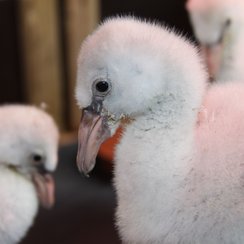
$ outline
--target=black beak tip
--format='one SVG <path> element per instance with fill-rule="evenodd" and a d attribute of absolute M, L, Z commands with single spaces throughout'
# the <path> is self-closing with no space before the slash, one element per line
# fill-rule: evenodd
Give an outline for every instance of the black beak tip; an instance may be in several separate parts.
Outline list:
<path fill-rule="evenodd" d="M 89 178 L 91 176 L 87 173 L 83 173 L 83 175 L 87 178 Z"/>

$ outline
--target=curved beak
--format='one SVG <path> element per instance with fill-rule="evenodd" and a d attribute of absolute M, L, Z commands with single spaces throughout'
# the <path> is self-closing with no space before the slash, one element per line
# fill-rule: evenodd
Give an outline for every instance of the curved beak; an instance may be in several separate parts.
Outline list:
<path fill-rule="evenodd" d="M 219 39 L 214 43 L 210 44 L 203 44 L 202 47 L 203 56 L 204 56 L 206 60 L 206 64 L 211 81 L 212 80 L 214 79 L 219 71 L 221 60 L 223 53 L 223 44 L 224 42 L 228 42 L 230 37 L 229 38 L 228 30 L 231 24 L 231 20 L 229 19 L 227 19 L 223 25 L 221 30 L 220 33 Z"/>
<path fill-rule="evenodd" d="M 91 105 L 86 108 L 82 110 L 82 115 L 79 128 L 78 137 L 78 144 L 77 163 L 78 169 L 82 172 L 87 176 L 90 171 L 94 168 L 97 154 L 99 150 L 100 146 L 105 140 L 111 136 L 111 134 L 107 122 L 107 116 L 101 114 L 102 109 L 102 105 L 97 103 L 97 101 L 93 101 Z"/>
<path fill-rule="evenodd" d="M 54 180 L 51 174 L 46 171 L 44 172 L 45 171 L 40 172 L 39 170 L 32 173 L 32 180 L 35 186 L 40 203 L 42 206 L 49 209 L 50 208 L 54 205 L 55 199 L 54 195 L 55 189 L 55 185 Z"/>

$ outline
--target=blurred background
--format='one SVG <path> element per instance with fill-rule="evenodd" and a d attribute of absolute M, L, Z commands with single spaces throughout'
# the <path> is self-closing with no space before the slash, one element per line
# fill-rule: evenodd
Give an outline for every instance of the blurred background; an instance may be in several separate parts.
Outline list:
<path fill-rule="evenodd" d="M 114 225 L 114 211 L 116 204 L 115 195 L 111 184 L 113 149 L 119 135 L 105 143 L 99 153 L 97 166 L 89 179 L 85 178 L 78 173 L 75 163 L 77 143 L 76 137 L 80 114 L 75 102 L 73 93 L 76 79 L 76 61 L 81 42 L 97 25 L 101 21 L 107 17 L 126 14 L 154 20 L 172 27 L 194 41 L 192 31 L 185 8 L 185 0 L 74 0 L 0 0 L 0 104 L 17 103 L 25 103 L 45 106 L 47 111 L 53 116 L 61 131 L 61 137 L 59 155 L 59 165 L 55 176 L 57 188 L 56 195 L 56 204 L 53 210 L 49 211 L 41 209 L 31 230 L 21 244 L 76 244 L 80 243 L 89 244 L 103 243 L 110 244 L 120 243 Z"/>

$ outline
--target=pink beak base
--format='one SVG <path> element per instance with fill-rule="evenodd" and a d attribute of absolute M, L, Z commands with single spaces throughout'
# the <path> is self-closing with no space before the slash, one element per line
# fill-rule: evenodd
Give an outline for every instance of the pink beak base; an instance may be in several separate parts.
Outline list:
<path fill-rule="evenodd" d="M 55 199 L 54 195 L 55 189 L 55 184 L 53 178 L 51 174 L 45 174 L 43 175 L 39 173 L 34 173 L 32 177 L 33 177 L 33 181 L 35 185 L 38 197 L 41 205 L 44 207 L 49 209 L 50 208 L 54 205 Z"/>
<path fill-rule="evenodd" d="M 78 142 L 77 165 L 79 170 L 88 176 L 88 173 L 94 168 L 96 160 L 97 155 L 101 144 L 107 139 L 111 136 L 110 131 L 106 122 L 106 118 L 98 114 L 83 108 L 83 111 L 80 123 L 78 135 Z"/>

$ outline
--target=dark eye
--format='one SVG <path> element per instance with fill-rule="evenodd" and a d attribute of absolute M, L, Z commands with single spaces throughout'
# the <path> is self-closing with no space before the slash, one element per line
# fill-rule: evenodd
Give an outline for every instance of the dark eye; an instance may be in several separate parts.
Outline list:
<path fill-rule="evenodd" d="M 43 158 L 41 155 L 37 154 L 33 154 L 32 157 L 33 162 L 38 163 L 42 162 Z"/>
<path fill-rule="evenodd" d="M 104 96 L 108 94 L 111 88 L 111 85 L 109 81 L 103 80 L 98 80 L 94 82 L 93 87 L 93 92 L 99 94 L 97 95 L 101 95 Z"/>
<path fill-rule="evenodd" d="M 108 82 L 104 81 L 98 81 L 100 82 L 96 83 L 96 90 L 100 92 L 104 92 L 108 91 L 109 87 L 109 86 Z"/>

